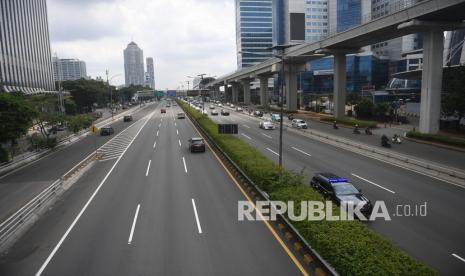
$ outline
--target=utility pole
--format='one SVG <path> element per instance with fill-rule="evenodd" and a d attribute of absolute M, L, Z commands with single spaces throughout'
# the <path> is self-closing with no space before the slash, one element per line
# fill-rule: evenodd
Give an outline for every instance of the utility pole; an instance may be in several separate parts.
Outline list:
<path fill-rule="evenodd" d="M 110 70 L 106 69 L 107 82 L 108 88 L 109 86 L 110 96 L 110 107 L 112 119 L 114 119 L 113 104 L 112 90 L 109 83 L 109 71 Z"/>

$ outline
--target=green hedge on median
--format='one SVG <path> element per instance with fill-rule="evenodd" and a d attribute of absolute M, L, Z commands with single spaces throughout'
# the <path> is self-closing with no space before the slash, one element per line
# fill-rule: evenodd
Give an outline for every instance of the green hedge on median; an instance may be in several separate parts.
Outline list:
<path fill-rule="evenodd" d="M 314 249 L 321 255 L 342 275 L 435 275 L 432 270 L 420 262 L 414 259 L 395 246 L 389 241 L 369 228 L 365 224 L 358 221 L 321 221 L 317 222 L 303 221 L 301 222 L 293 222 L 294 225 Z M 200 125 L 245 173 L 263 190 L 268 193 L 273 200 L 302 202 L 300 201 L 325 201 L 320 194 L 304 184 L 302 175 L 291 172 L 285 171 L 282 178 L 279 178 L 279 170 L 277 165 L 253 147 L 232 135 L 218 135 L 217 130 L 217 125 L 207 117 L 202 115 L 183 102 L 178 101 L 185 111 L 191 115 Z M 340 211 L 335 207 L 333 214 L 338 215 Z"/>
<path fill-rule="evenodd" d="M 407 137 L 423 140 L 427 141 L 436 142 L 448 145 L 463 147 L 465 147 L 465 139 L 455 137 L 451 137 L 446 135 L 440 134 L 425 134 L 418 132 L 414 131 L 410 131 L 407 133 Z"/>
<path fill-rule="evenodd" d="M 357 124 L 358 126 L 363 128 L 368 127 L 373 128 L 377 128 L 377 122 L 373 121 L 360 120 L 350 117 L 345 117 L 341 119 L 335 119 L 334 117 L 321 117 L 320 120 L 323 121 L 329 122 L 333 122 L 336 120 L 337 122 L 338 123 L 346 125 L 354 126 Z"/>

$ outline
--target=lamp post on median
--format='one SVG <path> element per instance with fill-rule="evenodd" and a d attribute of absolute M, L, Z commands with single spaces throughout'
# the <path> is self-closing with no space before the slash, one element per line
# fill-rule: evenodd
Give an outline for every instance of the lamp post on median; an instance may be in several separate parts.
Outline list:
<path fill-rule="evenodd" d="M 110 108 L 111 112 L 112 120 L 114 119 L 113 100 L 113 95 L 112 90 L 110 84 L 111 80 L 116 77 L 120 76 L 122 74 L 116 74 L 109 78 L 109 71 L 107 68 L 106 72 L 107 80 L 107 84 L 109 88 L 110 94 Z"/>

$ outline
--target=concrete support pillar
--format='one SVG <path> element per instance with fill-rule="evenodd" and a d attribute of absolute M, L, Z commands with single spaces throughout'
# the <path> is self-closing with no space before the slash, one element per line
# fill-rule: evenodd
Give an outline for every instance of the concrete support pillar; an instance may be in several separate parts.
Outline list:
<path fill-rule="evenodd" d="M 260 105 L 263 107 L 268 107 L 268 77 L 260 77 Z"/>
<path fill-rule="evenodd" d="M 346 53 L 335 53 L 334 56 L 334 118 L 341 118 L 345 116 L 346 89 Z"/>
<path fill-rule="evenodd" d="M 224 100 L 227 101 L 225 102 L 232 101 L 232 87 L 228 87 L 228 85 L 226 85 L 224 86 L 225 92 L 225 96 Z"/>
<path fill-rule="evenodd" d="M 230 85 L 232 85 L 232 102 L 233 104 L 237 104 L 238 102 L 239 86 L 239 84 L 235 82 L 234 82 Z"/>
<path fill-rule="evenodd" d="M 250 87 L 250 80 L 246 79 L 248 80 L 243 80 L 241 81 L 243 89 L 244 95 L 243 99 L 243 103 L 246 105 L 250 105 L 251 100 Z"/>
<path fill-rule="evenodd" d="M 432 30 L 424 33 L 423 52 L 423 61 L 422 80 L 421 95 L 419 131 L 423 133 L 437 133 L 439 130 L 439 126 L 441 106 L 442 77 L 443 73 L 443 61 L 444 41 L 443 32 L 439 30 Z"/>
<path fill-rule="evenodd" d="M 297 110 L 297 73 L 296 66 L 290 65 L 286 65 L 286 69 L 288 69 L 289 70 L 285 70 L 285 86 L 286 106 L 288 111 L 293 111 Z"/>

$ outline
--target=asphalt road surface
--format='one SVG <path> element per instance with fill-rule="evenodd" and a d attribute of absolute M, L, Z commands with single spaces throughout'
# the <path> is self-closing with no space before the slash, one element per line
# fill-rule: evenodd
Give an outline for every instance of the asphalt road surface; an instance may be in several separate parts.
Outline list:
<path fill-rule="evenodd" d="M 263 222 L 239 222 L 237 216 L 238 201 L 247 200 L 209 148 L 206 153 L 192 154 L 188 151 L 187 140 L 198 135 L 188 120 L 176 120 L 175 115 L 180 109 L 172 106 L 164 116 L 158 107 L 146 113 L 141 122 L 137 133 L 117 158 L 95 164 L 65 195 L 62 199 L 37 222 L 35 226 L 14 245 L 0 260 L 0 275 L 208 275 L 301 275 L 300 264 L 284 248 L 276 237 Z"/>
<path fill-rule="evenodd" d="M 298 172 L 304 172 L 307 184 L 315 172 L 331 172 L 344 177 L 348 177 L 371 201 L 384 201 L 391 216 L 391 221 L 376 220 L 368 223 L 371 228 L 395 243 L 401 248 L 418 259 L 426 263 L 442 275 L 465 275 L 465 237 L 464 233 L 465 225 L 464 207 L 465 189 L 406 169 L 369 158 L 320 142 L 311 139 L 285 129 L 283 143 L 283 164 L 285 168 Z M 277 163 L 279 156 L 279 129 L 273 130 L 265 130 L 258 128 L 259 120 L 231 110 L 230 116 L 209 116 L 217 122 L 226 123 L 237 123 L 239 127 L 238 137 L 256 148 Z M 426 203 L 426 216 L 415 216 L 415 209 Z"/>

